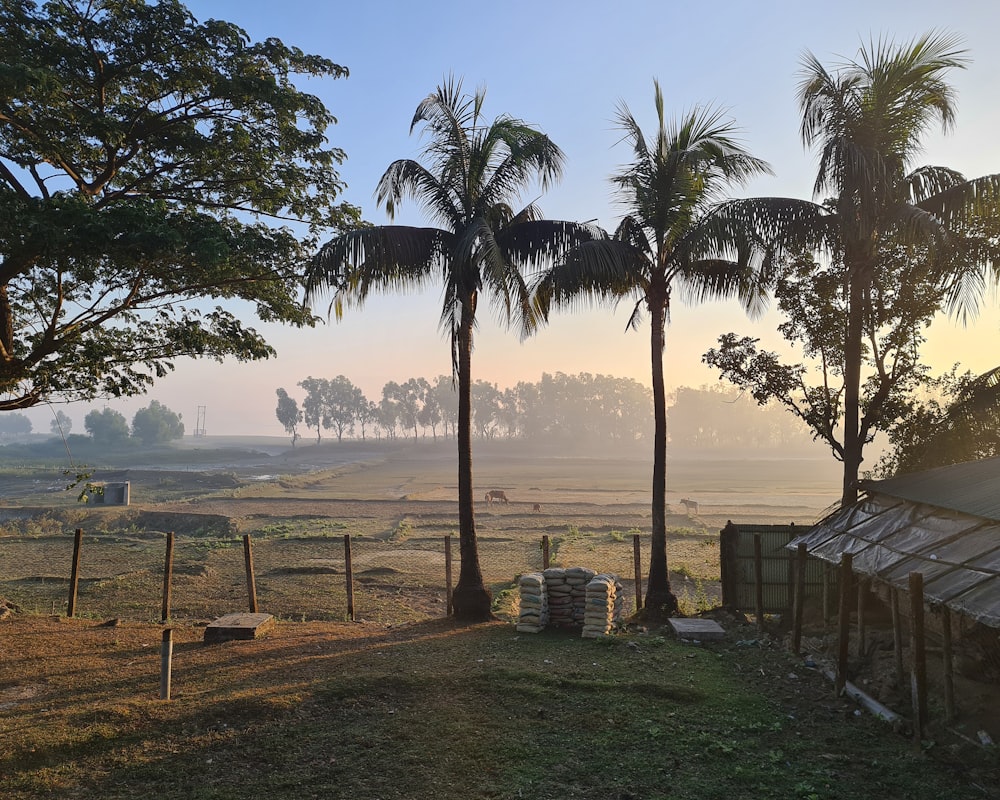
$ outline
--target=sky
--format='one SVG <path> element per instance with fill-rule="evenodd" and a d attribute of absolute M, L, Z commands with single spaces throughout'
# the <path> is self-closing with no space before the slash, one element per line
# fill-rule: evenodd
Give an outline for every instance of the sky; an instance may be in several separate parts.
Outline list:
<path fill-rule="evenodd" d="M 1000 21 L 1000 4 L 978 0 L 842 0 L 834 5 L 792 0 L 723 0 L 709 5 L 665 0 L 544 0 L 481 4 L 447 0 L 342 2 L 321 0 L 187 0 L 196 19 L 220 18 L 241 25 L 253 41 L 273 37 L 349 68 L 349 78 L 300 81 L 299 87 L 320 97 L 339 122 L 328 130 L 329 141 L 348 154 L 338 173 L 348 186 L 341 199 L 362 207 L 364 219 L 379 225 L 389 221 L 372 196 L 378 179 L 393 160 L 418 157 L 422 138 L 408 129 L 416 105 L 450 74 L 463 79 L 466 89 L 486 88 L 485 116 L 513 115 L 544 131 L 566 154 L 564 177 L 553 189 L 522 198 L 537 201 L 548 218 L 596 222 L 612 231 L 623 213 L 611 196 L 609 178 L 631 155 L 612 119 L 623 102 L 647 132 L 654 131 L 653 80 L 660 80 L 668 118 L 701 106 L 721 107 L 738 125 L 747 150 L 770 163 L 774 173 L 733 190 L 733 197 L 776 196 L 811 198 L 817 159 L 800 142 L 796 87 L 803 56 L 808 50 L 829 67 L 856 55 L 861 43 L 882 37 L 903 43 L 934 29 L 960 35 L 971 63 L 949 76 L 958 96 L 957 124 L 952 132 L 929 131 L 920 164 L 945 165 L 972 177 L 1000 172 L 1000 104 L 996 103 L 1000 53 L 994 42 Z M 130 417 L 154 398 L 181 414 L 191 434 L 201 406 L 208 435 L 284 435 L 274 414 L 279 386 L 301 401 L 305 393 L 296 385 L 307 377 L 332 378 L 343 374 L 376 401 L 385 382 L 450 374 L 450 348 L 438 325 L 442 295 L 437 287 L 421 294 L 373 296 L 364 307 L 310 330 L 253 323 L 279 352 L 275 359 L 251 363 L 183 360 L 144 397 L 60 406 L 80 434 L 87 411 L 106 406 Z M 487 302 L 480 304 L 472 377 L 507 387 L 554 372 L 614 375 L 650 384 L 649 328 L 626 331 L 631 305 L 555 314 L 548 325 L 526 342 L 498 323 Z M 726 332 L 757 336 L 769 347 L 778 344 L 776 313 L 751 321 L 734 302 L 691 306 L 673 303 L 664 364 L 668 389 L 713 383 L 719 378 L 700 358 Z M 976 373 L 996 366 L 1000 331 L 997 296 L 992 295 L 973 326 L 942 319 L 931 327 L 924 359 L 939 373 L 957 362 Z M 416 204 L 404 202 L 395 223 L 426 225 Z M 48 431 L 53 408 L 27 411 L 36 431 Z"/>

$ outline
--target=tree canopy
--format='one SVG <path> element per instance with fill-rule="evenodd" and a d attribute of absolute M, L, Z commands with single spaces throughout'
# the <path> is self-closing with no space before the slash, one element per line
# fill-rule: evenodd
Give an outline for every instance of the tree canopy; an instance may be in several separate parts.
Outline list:
<path fill-rule="evenodd" d="M 178 0 L 51 0 L 40 6 L 29 0 L 11 0 L 0 5 L 0 410 L 27 408 L 50 399 L 70 400 L 141 394 L 181 356 L 261 360 L 274 352 L 260 334 L 237 318 L 231 300 L 263 320 L 309 325 L 314 317 L 300 303 L 297 272 L 310 246 L 284 224 L 293 220 L 306 223 L 311 231 L 355 225 L 358 211 L 334 202 L 343 187 L 335 169 L 345 154 L 326 144 L 325 129 L 336 120 L 316 97 L 296 89 L 294 77 L 346 77 L 346 68 L 273 39 L 254 43 L 238 26 L 220 20 L 198 23 Z"/>
<path fill-rule="evenodd" d="M 138 410 L 133 417 L 132 428 L 132 435 L 144 445 L 159 444 L 182 438 L 184 434 L 184 427 L 181 416 L 154 399 L 149 406 Z"/>

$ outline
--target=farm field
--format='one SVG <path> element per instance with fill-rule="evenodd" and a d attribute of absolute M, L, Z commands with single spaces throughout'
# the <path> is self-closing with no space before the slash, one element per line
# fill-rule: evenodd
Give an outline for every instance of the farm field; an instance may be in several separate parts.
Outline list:
<path fill-rule="evenodd" d="M 56 613 L 65 606 L 73 529 L 86 534 L 79 611 L 97 616 L 159 619 L 165 533 L 177 534 L 172 618 L 199 619 L 244 608 L 247 599 L 239 588 L 244 567 L 240 535 L 252 536 L 260 606 L 284 619 L 345 619 L 344 555 L 343 536 L 350 533 L 358 596 L 355 606 L 360 617 L 388 624 L 443 615 L 446 597 L 444 538 L 457 533 L 457 496 L 453 442 L 388 448 L 353 444 L 240 451 L 184 448 L 164 454 L 162 469 L 148 464 L 94 470 L 93 480 L 129 480 L 132 504 L 127 507 L 80 503 L 58 473 L 27 469 L 11 480 L 0 509 L 0 544 L 9 556 L 0 570 L 0 594 L 35 613 Z M 476 452 L 477 528 L 484 576 L 498 594 L 521 573 L 542 568 L 542 537 L 548 537 L 553 565 L 583 566 L 633 579 L 633 536 L 639 533 L 644 560 L 649 555 L 649 457 L 642 452 L 565 456 L 502 445 L 480 445 Z M 677 592 L 690 608 L 711 603 L 718 593 L 718 532 L 729 519 L 742 523 L 811 523 L 836 499 L 836 464 L 810 459 L 711 459 L 673 458 L 668 479 L 668 561 Z M 510 502 L 489 504 L 479 498 L 491 490 L 503 490 Z M 698 503 L 696 512 L 679 504 L 684 499 Z"/>
<path fill-rule="evenodd" d="M 452 443 L 416 448 L 313 447 L 258 449 L 240 456 L 202 451 L 170 453 L 135 467 L 118 463 L 95 471 L 94 480 L 130 480 L 132 506 L 84 505 L 58 487 L 62 476 L 43 466 L 10 470 L 0 511 L 0 599 L 15 609 L 0 624 L 0 790 L 2 798 L 274 798 L 711 798 L 869 798 L 1000 798 L 1000 767 L 991 751 L 976 748 L 939 727 L 922 748 L 833 693 L 826 679 L 740 618 L 721 616 L 726 641 L 698 646 L 677 641 L 663 630 L 631 626 L 604 641 L 583 640 L 565 631 L 518 635 L 510 621 L 509 588 L 516 574 L 540 567 L 540 537 L 549 536 L 553 563 L 614 570 L 631 579 L 632 532 L 639 532 L 648 549 L 648 463 L 642 454 L 563 457 L 481 445 L 476 454 L 476 487 L 505 491 L 509 504 L 476 503 L 483 570 L 496 595 L 498 622 L 464 628 L 445 618 L 443 537 L 458 532 Z M 674 458 L 669 478 L 668 555 L 673 586 L 691 613 L 712 605 L 718 574 L 718 530 L 726 521 L 809 524 L 836 498 L 836 465 L 811 460 Z M 279 616 L 276 629 L 258 641 L 202 645 L 205 621 L 246 606 L 240 533 L 252 537 L 261 609 Z M 173 700 L 159 700 L 160 588 L 165 531 L 175 532 Z M 64 617 L 72 529 L 86 530 L 77 618 Z M 358 622 L 345 621 L 342 539 L 352 535 Z M 680 499 L 697 501 L 699 511 L 687 513 Z"/>

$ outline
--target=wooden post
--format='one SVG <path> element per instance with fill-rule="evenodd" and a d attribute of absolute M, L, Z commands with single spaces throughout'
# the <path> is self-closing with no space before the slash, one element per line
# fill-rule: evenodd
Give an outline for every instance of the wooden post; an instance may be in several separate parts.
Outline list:
<path fill-rule="evenodd" d="M 927 721 L 927 688 L 926 655 L 924 621 L 923 575 L 918 572 L 910 572 L 909 577 L 911 634 L 911 688 L 913 707 L 914 729 L 914 743 L 919 749 Z"/>
<path fill-rule="evenodd" d="M 849 553 L 842 553 L 840 572 L 839 611 L 838 628 L 838 658 L 835 685 L 835 695 L 839 697 L 843 693 L 847 680 L 847 676 L 850 624 L 850 599 L 853 571 L 853 556 Z"/>
<path fill-rule="evenodd" d="M 786 601 L 785 612 L 786 618 L 791 619 L 794 613 L 794 590 L 795 582 L 796 554 L 786 549 L 787 559 Z M 789 541 L 795 538 L 794 523 L 790 523 L 791 533 Z"/>
<path fill-rule="evenodd" d="M 174 547 L 174 532 L 167 532 L 163 585 L 162 610 L 162 622 L 166 623 L 170 617 L 171 601 L 172 576 Z"/>
<path fill-rule="evenodd" d="M 346 590 L 348 609 L 347 607 L 348 620 L 355 621 L 354 593 L 353 580 L 353 572 L 350 534 L 344 534 L 345 570 Z"/>
<path fill-rule="evenodd" d="M 161 656 L 160 695 L 160 699 L 165 700 L 170 700 L 171 690 L 172 654 L 173 649 L 172 640 L 172 628 L 165 628 L 162 633 Z"/>
<path fill-rule="evenodd" d="M 641 610 L 643 606 L 642 587 L 641 558 L 641 541 L 640 534 L 633 534 L 633 549 L 634 567 L 635 589 L 635 598 L 636 611 Z"/>
<path fill-rule="evenodd" d="M 864 658 L 866 651 L 866 628 L 865 603 L 868 592 L 869 582 L 868 578 L 860 578 L 858 581 L 857 596 L 857 654 L 859 658 Z"/>
<path fill-rule="evenodd" d="M 720 532 L 720 570 L 722 601 L 723 607 L 737 608 L 739 604 L 738 597 L 738 566 L 737 553 L 739 537 L 738 529 L 730 520 Z"/>
<path fill-rule="evenodd" d="M 71 618 L 74 616 L 77 596 L 79 577 L 79 566 L 81 554 L 83 530 L 79 528 L 75 530 L 74 547 L 72 559 L 70 582 L 67 610 L 67 617 Z"/>
<path fill-rule="evenodd" d="M 453 588 L 451 534 L 444 536 L 445 555 L 446 599 L 446 616 L 451 616 L 453 613 Z"/>
<path fill-rule="evenodd" d="M 793 624 L 792 647 L 793 653 L 799 654 L 801 650 L 801 639 L 803 619 L 803 610 L 805 598 L 805 577 L 807 562 L 807 549 L 805 543 L 801 543 L 797 546 L 796 559 L 795 580 L 793 600 Z"/>
<path fill-rule="evenodd" d="M 953 722 L 956 716 L 954 689 L 953 658 L 952 631 L 950 609 L 945 605 L 942 609 L 942 635 L 944 694 L 946 718 L 949 723 Z"/>
<path fill-rule="evenodd" d="M 897 686 L 902 686 L 904 681 L 903 645 L 902 624 L 902 616 L 900 612 L 899 595 L 899 590 L 892 586 L 890 590 L 892 623 L 893 629 L 894 660 L 895 664 L 896 680 Z"/>
<path fill-rule="evenodd" d="M 542 540 L 542 566 L 543 570 L 550 568 L 550 540 L 548 535 L 543 535 Z"/>
<path fill-rule="evenodd" d="M 762 542 L 762 538 L 760 533 L 755 533 L 753 540 L 754 564 L 755 588 L 755 612 L 758 630 L 763 631 L 764 627 L 763 575 Z"/>
<path fill-rule="evenodd" d="M 830 604 L 830 577 L 833 569 L 824 563 L 822 573 L 822 613 L 824 625 L 828 625 L 831 619 Z"/>
<path fill-rule="evenodd" d="M 244 534 L 243 538 L 247 586 L 249 602 L 249 611 L 252 613 L 258 613 L 258 607 L 253 560 L 251 539 L 250 534 Z"/>

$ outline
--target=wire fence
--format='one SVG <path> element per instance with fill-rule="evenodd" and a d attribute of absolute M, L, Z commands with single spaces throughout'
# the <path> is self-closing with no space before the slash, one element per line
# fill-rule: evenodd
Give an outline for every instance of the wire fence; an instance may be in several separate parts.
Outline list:
<path fill-rule="evenodd" d="M 450 580 L 457 582 L 459 571 L 458 538 L 408 536 L 392 541 L 360 536 L 186 536 L 142 531 L 114 534 L 77 531 L 76 535 L 61 533 L 0 536 L 0 596 L 26 612 L 137 620 L 203 621 L 236 611 L 259 610 L 281 619 L 338 621 L 353 618 L 387 625 L 447 615 Z M 636 609 L 636 564 L 640 571 L 639 596 L 649 555 L 649 535 L 479 537 L 479 559 L 485 583 L 492 589 L 501 616 L 519 575 L 553 566 L 581 566 L 618 576 L 626 590 L 625 609 Z"/>

